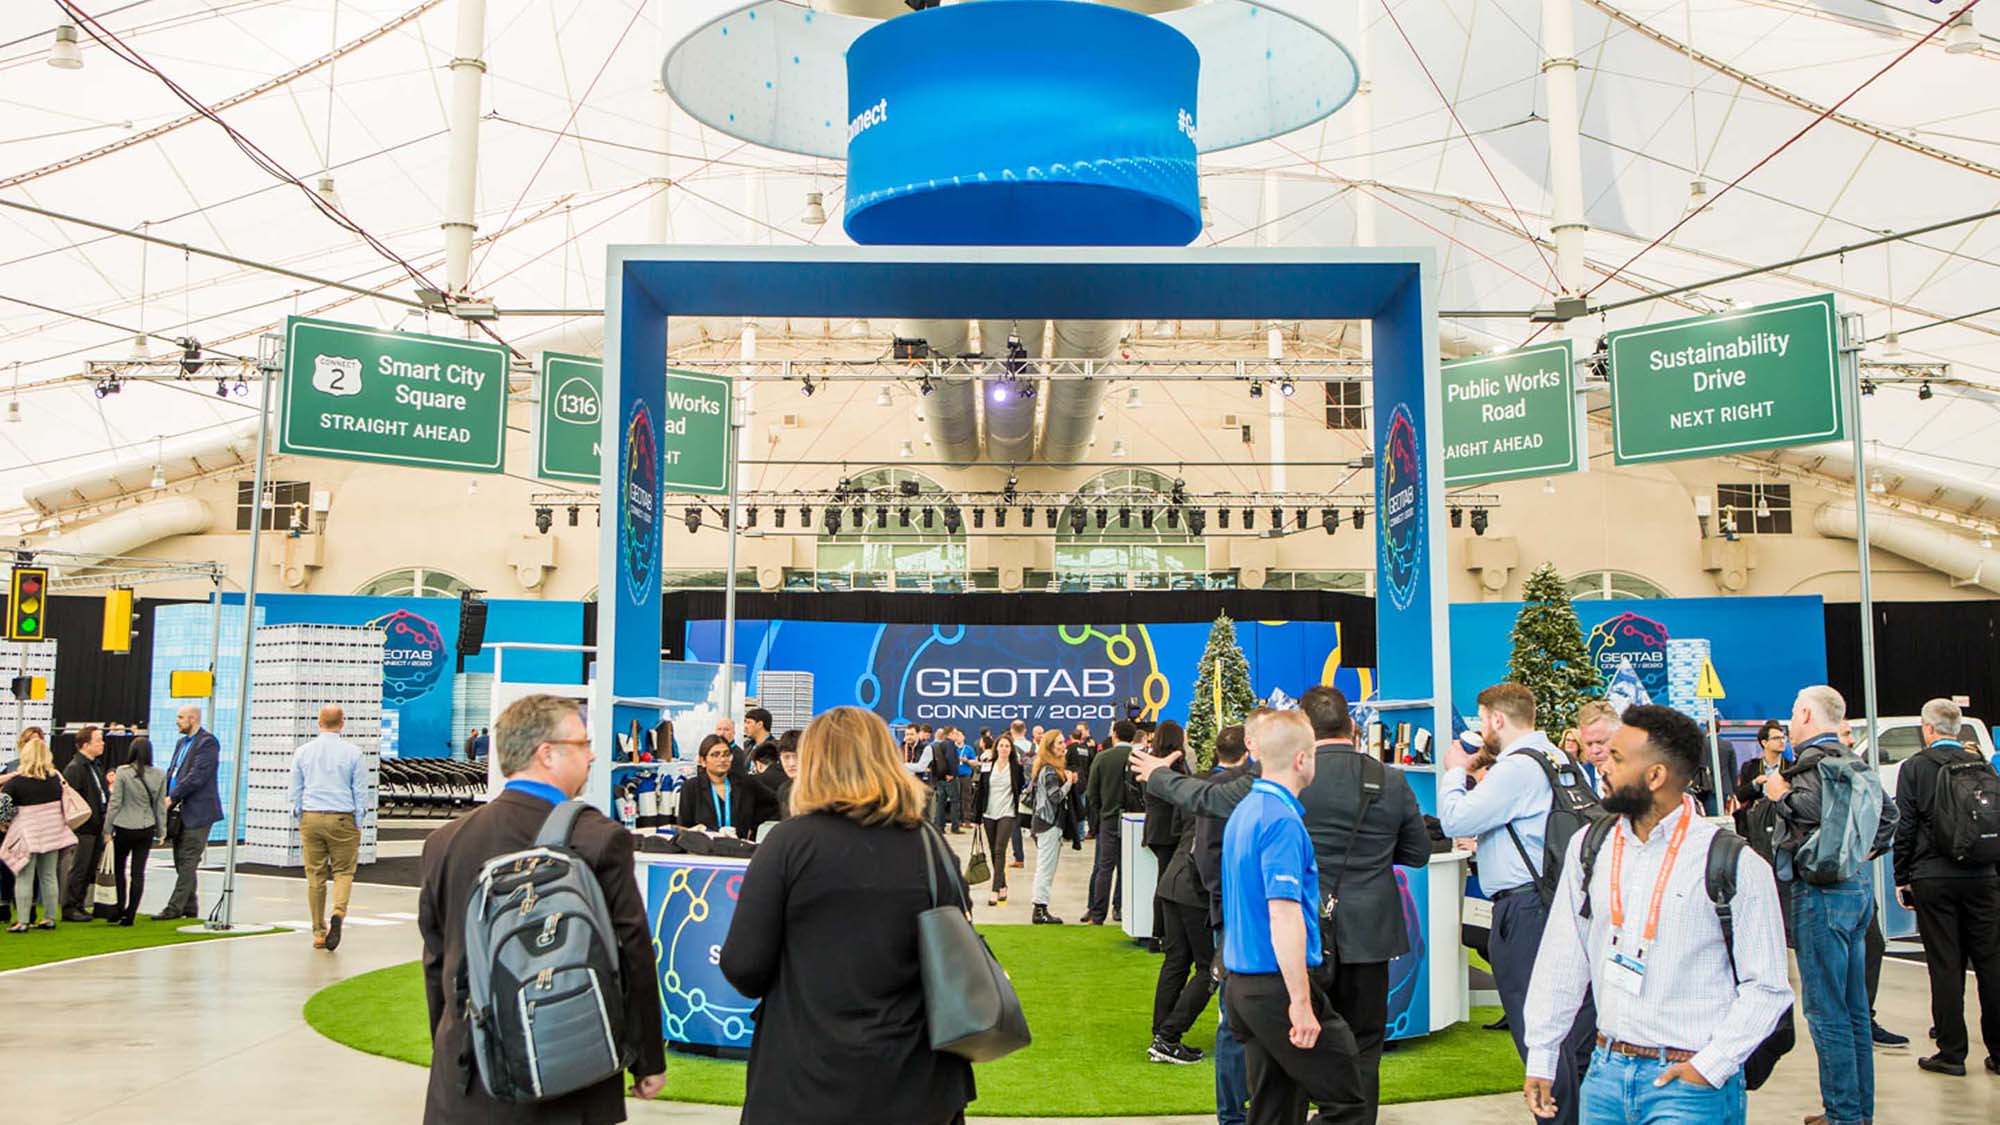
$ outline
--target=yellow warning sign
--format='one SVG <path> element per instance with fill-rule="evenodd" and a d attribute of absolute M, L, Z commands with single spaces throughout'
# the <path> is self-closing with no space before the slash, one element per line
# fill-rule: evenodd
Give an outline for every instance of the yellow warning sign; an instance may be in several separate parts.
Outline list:
<path fill-rule="evenodd" d="M 1703 700 L 1719 700 L 1727 697 L 1711 660 L 1705 659 L 1699 674 L 1696 692 L 1696 698 Z"/>

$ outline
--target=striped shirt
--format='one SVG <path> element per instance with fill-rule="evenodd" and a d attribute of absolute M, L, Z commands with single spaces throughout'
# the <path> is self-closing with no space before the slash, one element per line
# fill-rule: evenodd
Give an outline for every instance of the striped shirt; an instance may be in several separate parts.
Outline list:
<path fill-rule="evenodd" d="M 1697 816 L 1690 826 L 1668 878 L 1655 937 L 1643 954 L 1647 970 L 1637 995 L 1608 983 L 1607 957 L 1612 935 L 1610 886 L 1613 840 L 1607 839 L 1594 864 L 1590 895 L 1592 918 L 1581 918 L 1580 853 L 1584 832 L 1571 840 L 1534 969 L 1525 1009 L 1526 1074 L 1553 1079 L 1561 1046 L 1588 988 L 1596 1003 L 1598 1033 L 1632 1045 L 1694 1050 L 1693 1065 L 1712 1086 L 1719 1086 L 1738 1071 L 1793 1003 L 1774 876 L 1768 863 L 1746 847 L 1740 854 L 1732 909 L 1736 980 L 1714 908 L 1706 889 L 1706 854 L 1718 827 Z M 1686 804 L 1639 841 L 1628 820 L 1620 818 L 1615 832 L 1625 840 L 1621 890 L 1625 928 L 1620 949 L 1630 953 L 1640 945 L 1653 892 L 1676 824 L 1690 813 Z"/>

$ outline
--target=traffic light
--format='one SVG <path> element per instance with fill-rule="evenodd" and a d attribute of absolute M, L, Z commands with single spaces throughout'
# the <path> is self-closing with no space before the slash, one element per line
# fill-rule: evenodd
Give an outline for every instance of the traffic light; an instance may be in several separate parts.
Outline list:
<path fill-rule="evenodd" d="M 7 621 L 7 639 L 11 641 L 41 641 L 46 639 L 46 616 L 48 571 L 46 567 L 26 567 L 17 565 L 12 570 Z"/>

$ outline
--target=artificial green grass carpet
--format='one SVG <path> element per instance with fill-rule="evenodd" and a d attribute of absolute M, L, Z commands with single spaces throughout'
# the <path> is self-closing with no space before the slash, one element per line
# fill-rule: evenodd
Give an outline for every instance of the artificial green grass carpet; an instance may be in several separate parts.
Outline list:
<path fill-rule="evenodd" d="M 979 1097 L 971 1110 L 981 1116 L 1091 1116 L 1207 1114 L 1214 1110 L 1212 1065 L 1177 1066 L 1152 1063 L 1146 1058 L 1153 991 L 1160 959 L 1141 950 L 1112 927 L 1001 925 L 981 930 L 1011 974 L 1036 1037 L 1030 1049 L 976 1069 Z M 1470 1022 L 1404 1045 L 1384 1056 L 1381 1099 L 1386 1103 L 1439 1099 L 1519 1090 L 1524 1074 L 1508 1033 L 1479 1030 L 1498 1016 L 1495 1009 L 1474 1009 Z M 324 1036 L 366 1052 L 427 1066 L 429 1045 L 420 967 L 412 962 L 356 977 L 318 992 L 305 1006 L 305 1019 Z M 670 1053 L 666 1100 L 740 1105 L 744 1088 L 744 1064 Z M 1184 1041 L 1207 1051 L 1214 1045 L 1214 1003 Z"/>
<path fill-rule="evenodd" d="M 188 919 L 157 923 L 141 916 L 132 927 L 119 927 L 100 921 L 85 923 L 62 923 L 52 930 L 34 930 L 21 934 L 0 932 L 0 971 L 8 970 L 133 949 L 222 939 L 240 935 L 179 934 L 177 927 L 191 923 Z"/>

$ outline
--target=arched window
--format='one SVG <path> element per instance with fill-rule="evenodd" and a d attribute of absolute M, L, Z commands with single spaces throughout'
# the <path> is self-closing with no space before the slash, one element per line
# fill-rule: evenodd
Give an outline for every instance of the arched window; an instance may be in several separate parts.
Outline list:
<path fill-rule="evenodd" d="M 968 515 L 943 496 L 944 490 L 931 478 L 908 469 L 887 467 L 865 471 L 849 478 L 850 497 L 830 510 L 838 511 L 839 530 L 818 536 L 816 562 L 820 588 L 886 589 L 962 589 L 968 566 L 967 538 L 963 524 Z M 827 508 L 820 512 L 822 529 L 828 525 Z"/>
<path fill-rule="evenodd" d="M 1191 524 L 1188 508 L 1174 504 L 1175 481 L 1150 468 L 1111 469 L 1084 483 L 1058 519 L 1054 555 L 1058 583 L 1064 588 L 1167 588 L 1198 584 L 1207 567 L 1205 544 Z"/>
<path fill-rule="evenodd" d="M 357 596 L 384 596 L 388 597 L 431 596 L 455 597 L 462 591 L 474 588 L 460 577 L 438 570 L 419 567 L 394 570 L 378 576 L 365 583 L 355 591 Z"/>
<path fill-rule="evenodd" d="M 1667 591 L 1645 578 L 1628 572 L 1605 570 L 1581 573 L 1568 580 L 1567 589 L 1572 600 L 1620 600 L 1665 598 L 1670 596 Z"/>

